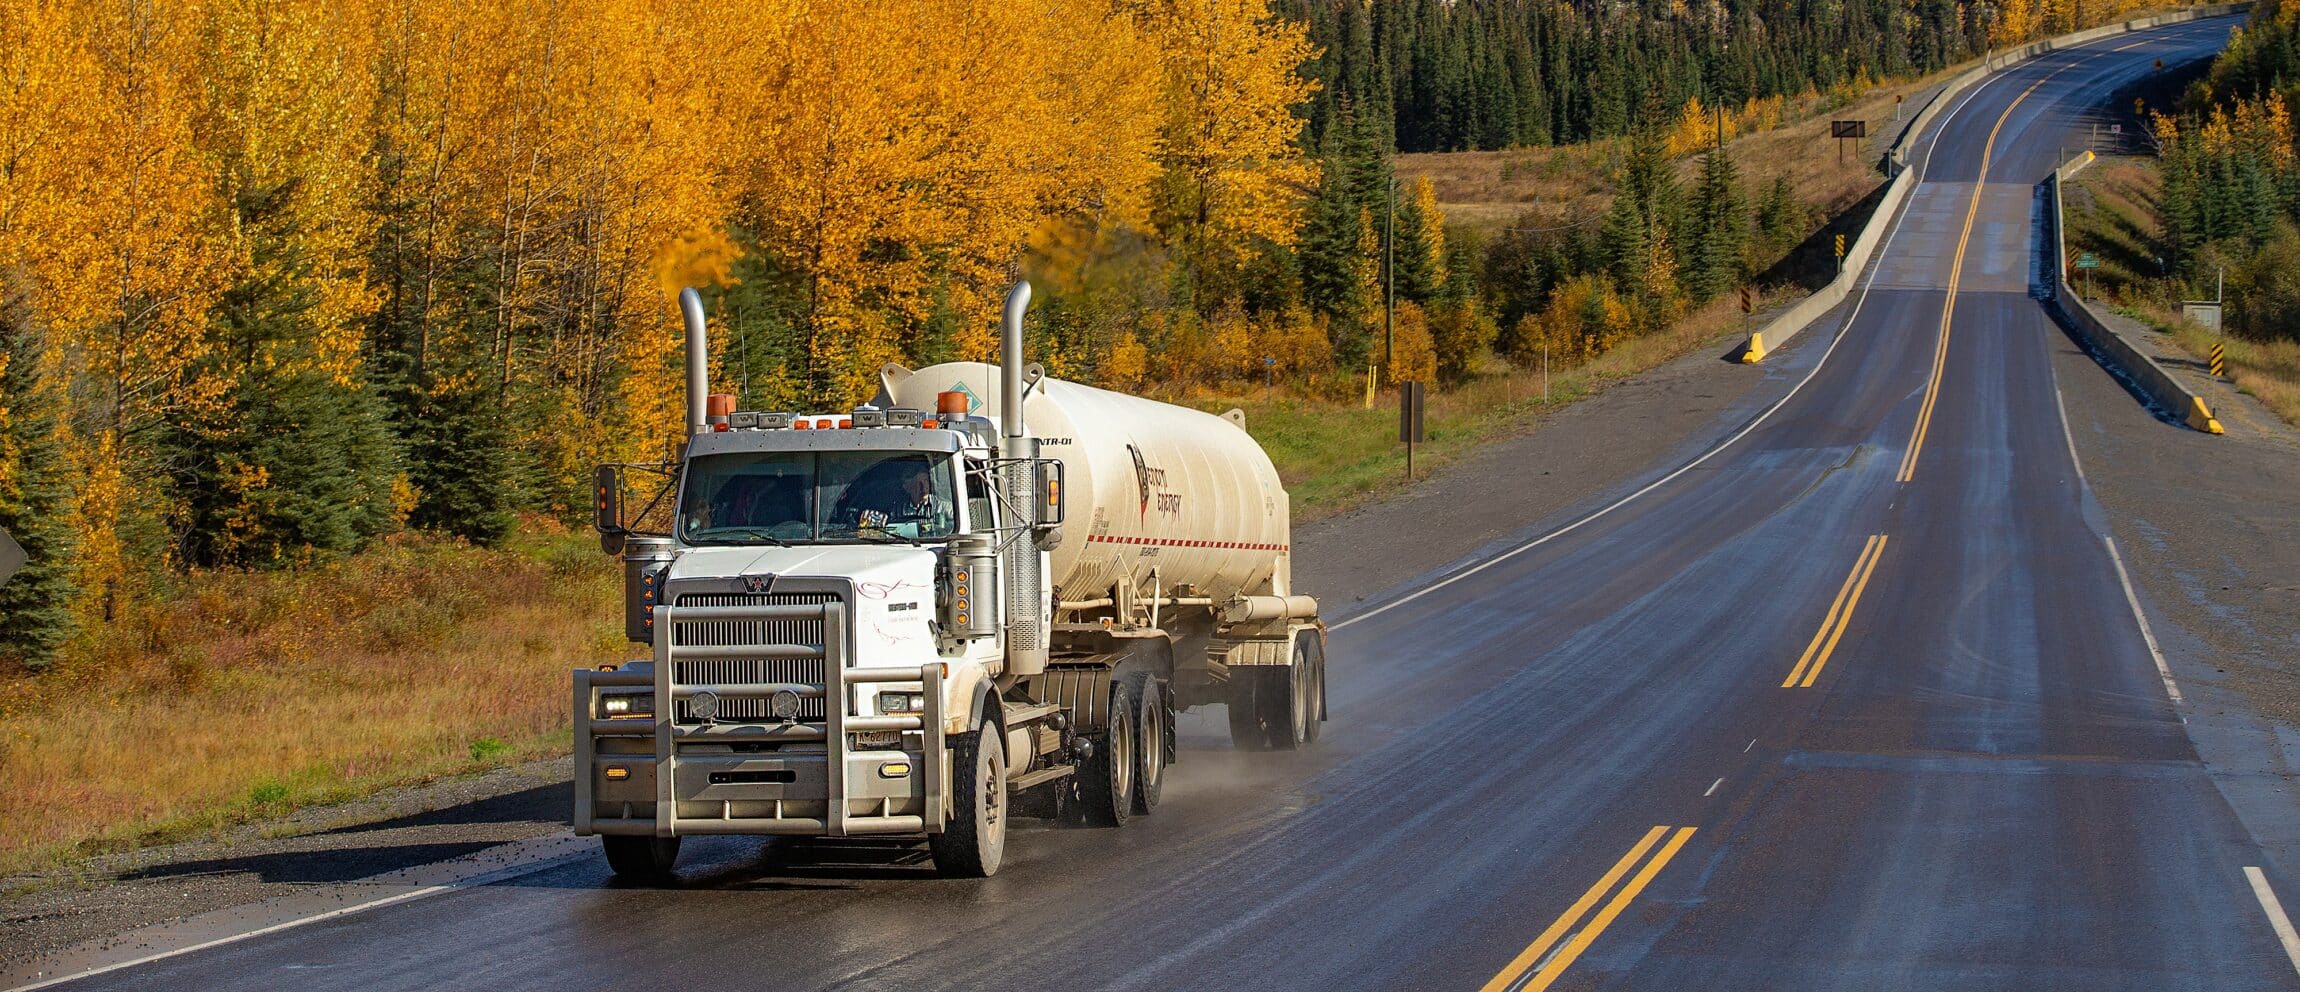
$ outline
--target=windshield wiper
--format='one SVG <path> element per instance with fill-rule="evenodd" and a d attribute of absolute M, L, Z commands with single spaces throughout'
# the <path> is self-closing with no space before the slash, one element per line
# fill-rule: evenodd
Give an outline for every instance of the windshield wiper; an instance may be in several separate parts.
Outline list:
<path fill-rule="evenodd" d="M 779 547 L 788 548 L 789 544 L 766 530 L 758 528 L 736 527 L 707 528 L 694 536 L 698 539 L 705 539 L 712 535 L 725 532 L 741 535 Z"/>
<path fill-rule="evenodd" d="M 915 547 L 927 547 L 924 543 L 914 538 L 909 537 L 890 531 L 869 531 L 857 530 L 850 536 L 859 540 L 869 540 L 873 543 L 890 543 L 876 538 L 887 538 L 905 543 Z"/>

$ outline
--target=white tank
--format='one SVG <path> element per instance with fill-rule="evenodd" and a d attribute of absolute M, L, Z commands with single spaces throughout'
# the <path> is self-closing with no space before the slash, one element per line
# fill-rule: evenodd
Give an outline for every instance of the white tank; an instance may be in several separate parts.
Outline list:
<path fill-rule="evenodd" d="M 1219 602 L 1235 595 L 1291 595 L 1289 501 L 1270 459 L 1237 420 L 1047 377 L 1030 391 L 1023 414 L 1028 433 L 1041 441 L 1040 454 L 1062 460 L 1066 487 L 1064 541 L 1049 555 L 1057 599 L 1077 601 L 1104 597 L 1126 577 L 1147 593 L 1153 566 L 1168 595 L 1184 584 Z M 998 366 L 969 362 L 936 365 L 910 373 L 890 367 L 882 378 L 894 406 L 934 411 L 939 391 L 964 391 L 972 397 L 970 413 L 996 421 L 1001 401 Z"/>

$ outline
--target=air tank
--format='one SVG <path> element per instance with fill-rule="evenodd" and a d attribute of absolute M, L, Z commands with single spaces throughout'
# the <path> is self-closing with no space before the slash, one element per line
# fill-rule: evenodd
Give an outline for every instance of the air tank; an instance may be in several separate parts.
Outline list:
<path fill-rule="evenodd" d="M 1044 377 L 1028 393 L 1023 414 L 1028 433 L 1040 441 L 1040 455 L 1061 459 L 1066 485 L 1064 539 L 1049 557 L 1057 599 L 1080 602 L 1111 595 L 1113 586 L 1129 578 L 1146 595 L 1155 581 L 1172 597 L 1182 585 L 1219 603 L 1237 595 L 1290 595 L 1289 499 L 1268 456 L 1243 428 L 1242 415 L 1218 416 L 1130 395 Z M 988 363 L 944 363 L 913 372 L 891 366 L 882 374 L 887 396 L 895 406 L 933 411 L 940 391 L 966 392 L 971 415 L 997 419 L 1001 399 L 999 367 Z"/>

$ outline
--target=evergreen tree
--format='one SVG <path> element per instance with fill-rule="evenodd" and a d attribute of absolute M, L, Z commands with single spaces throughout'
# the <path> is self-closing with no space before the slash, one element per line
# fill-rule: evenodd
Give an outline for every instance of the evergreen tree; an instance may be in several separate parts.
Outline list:
<path fill-rule="evenodd" d="M 61 395 L 53 371 L 45 366 L 45 348 L 28 302 L 13 273 L 0 268 L 0 526 L 27 552 L 26 564 L 0 588 L 0 661 L 38 670 L 52 663 L 54 651 L 75 631 L 74 532 L 71 522 L 74 487 L 59 435 Z"/>
<path fill-rule="evenodd" d="M 1736 169 L 1725 149 L 1714 148 L 1704 155 L 1700 177 L 1693 196 L 1690 241 L 1684 268 L 1684 284 L 1695 301 L 1705 301 L 1736 286 L 1744 276 L 1749 218 L 1738 182 Z"/>
<path fill-rule="evenodd" d="M 292 181 L 265 187 L 247 187 L 235 200 L 237 226 L 250 245 L 249 271 L 217 301 L 213 337 L 222 344 L 205 362 L 200 374 L 225 383 L 221 406 L 173 419 L 165 446 L 175 495 L 178 560 L 195 565 L 280 563 L 301 549 L 346 552 L 397 525 L 392 489 L 399 470 L 396 445 L 375 395 L 335 372 L 320 340 L 331 329 L 317 326 L 309 314 L 319 302 L 298 243 L 290 206 L 299 185 Z"/>

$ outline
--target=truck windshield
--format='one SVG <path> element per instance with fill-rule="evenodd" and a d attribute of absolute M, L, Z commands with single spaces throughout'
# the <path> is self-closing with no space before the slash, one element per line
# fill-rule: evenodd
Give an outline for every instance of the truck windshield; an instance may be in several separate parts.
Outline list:
<path fill-rule="evenodd" d="M 697 457 L 687 464 L 679 522 L 680 535 L 689 543 L 728 544 L 940 539 L 949 536 L 957 526 L 951 458 L 920 452 L 743 452 Z"/>

